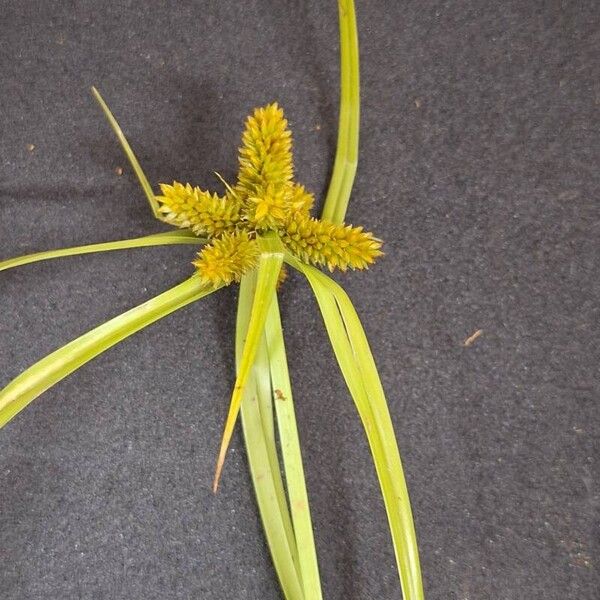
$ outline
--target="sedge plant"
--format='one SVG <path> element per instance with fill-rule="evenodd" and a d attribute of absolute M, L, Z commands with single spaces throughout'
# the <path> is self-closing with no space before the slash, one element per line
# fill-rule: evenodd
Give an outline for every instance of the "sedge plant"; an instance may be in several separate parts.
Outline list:
<path fill-rule="evenodd" d="M 160 193 L 155 193 L 121 129 L 99 92 L 91 88 L 136 174 L 155 218 L 176 229 L 137 238 L 36 253 L 0 262 L 0 271 L 38 261 L 87 253 L 163 245 L 185 244 L 202 246 L 193 259 L 194 273 L 184 282 L 88 332 L 34 364 L 0 391 L 0 427 L 4 426 L 40 394 L 101 353 L 141 329 L 183 307 L 232 284 L 239 284 L 236 332 L 236 366 L 237 374 L 217 456 L 213 489 L 216 493 L 237 418 L 241 418 L 249 465 L 265 535 L 284 597 L 289 600 L 320 600 L 322 592 L 278 301 L 288 267 L 304 275 L 317 301 L 336 358 L 365 430 L 385 504 L 404 599 L 421 600 L 423 595 L 416 538 L 406 484 L 386 399 L 365 332 L 345 290 L 322 270 L 367 269 L 381 254 L 382 242 L 368 231 L 344 223 L 358 159 L 359 109 L 358 45 L 354 1 L 339 0 L 341 87 L 338 144 L 331 181 L 320 218 L 313 216 L 315 197 L 294 179 L 291 135 L 282 109 L 275 103 L 255 109 L 246 121 L 240 149 L 237 181 L 228 183 L 220 177 L 223 193 L 210 192 L 188 183 L 160 184 Z"/>

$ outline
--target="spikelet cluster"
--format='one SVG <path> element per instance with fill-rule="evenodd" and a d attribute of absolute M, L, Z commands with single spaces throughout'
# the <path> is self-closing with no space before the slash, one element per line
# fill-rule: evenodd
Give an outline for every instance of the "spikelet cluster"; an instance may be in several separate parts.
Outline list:
<path fill-rule="evenodd" d="M 159 209 L 167 222 L 181 228 L 190 228 L 199 236 L 217 237 L 226 232 L 231 232 L 235 230 L 241 220 L 241 203 L 233 196 L 223 198 L 197 187 L 192 187 L 189 183 L 185 185 L 174 181 L 173 185 L 160 184 L 162 195 L 157 197 L 159 204 Z"/>
<path fill-rule="evenodd" d="M 242 136 L 242 145 L 239 151 L 239 162 L 238 185 L 250 195 L 259 194 L 264 186 L 269 183 L 282 184 L 291 182 L 293 175 L 292 142 L 291 133 L 287 127 L 288 123 L 281 108 L 274 103 L 257 109 L 247 118 Z"/>
<path fill-rule="evenodd" d="M 260 252 L 256 240 L 252 238 L 247 231 L 240 231 L 233 233 L 226 233 L 216 239 L 209 245 L 205 246 L 193 263 L 197 268 L 202 279 L 206 282 L 216 287 L 220 285 L 228 285 L 233 282 L 238 282 L 245 273 L 257 266 Z"/>
<path fill-rule="evenodd" d="M 259 251 L 256 236 L 268 230 L 276 231 L 289 251 L 302 261 L 326 267 L 330 270 L 365 269 L 380 255 L 382 242 L 361 228 L 343 224 L 339 225 L 311 217 L 310 212 L 314 204 L 314 196 L 293 180 L 292 138 L 282 109 L 275 103 L 255 110 L 246 121 L 239 153 L 239 170 L 237 182 L 233 188 L 225 184 L 228 192 L 222 197 L 186 184 L 161 185 L 162 195 L 157 198 L 166 221 L 181 228 L 191 228 L 198 236 L 207 237 L 211 242 L 202 249 L 194 263 L 205 281 L 215 286 L 239 281 L 243 274 L 258 265 Z M 285 277 L 285 271 L 281 270 L 279 284 Z"/>
<path fill-rule="evenodd" d="M 314 205 L 314 196 L 310 193 L 300 184 L 294 184 L 291 190 L 291 194 L 289 200 L 289 210 L 292 215 L 303 215 L 308 216 Z"/>
<path fill-rule="evenodd" d="M 349 225 L 339 225 L 305 216 L 298 216 L 289 222 L 282 235 L 282 240 L 291 252 L 304 261 L 320 266 L 325 266 L 331 271 L 337 268 L 343 271 L 349 269 L 364 269 L 373 263 L 375 259 L 383 254 L 380 249 L 383 242 L 368 232 L 364 232 L 362 227 L 353 227 Z"/>
<path fill-rule="evenodd" d="M 283 111 L 277 104 L 273 103 L 261 108 L 257 108 L 252 115 L 247 118 L 242 138 L 242 145 L 239 151 L 239 161 L 240 165 L 236 190 L 248 200 L 244 214 L 245 219 L 258 230 L 278 229 L 286 220 L 292 193 L 293 164 L 292 147 L 292 138 Z"/>

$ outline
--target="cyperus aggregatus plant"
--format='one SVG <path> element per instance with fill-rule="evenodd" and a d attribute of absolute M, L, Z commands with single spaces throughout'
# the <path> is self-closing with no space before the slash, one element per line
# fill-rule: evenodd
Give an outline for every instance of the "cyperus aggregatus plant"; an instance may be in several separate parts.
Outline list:
<path fill-rule="evenodd" d="M 209 240 L 194 261 L 202 287 L 214 289 L 240 281 L 245 274 L 255 269 L 264 274 L 264 301 L 260 311 L 256 313 L 255 335 L 247 340 L 243 351 L 240 369 L 233 393 L 218 460 L 214 486 L 216 490 L 227 447 L 229 443 L 264 327 L 267 311 L 282 271 L 283 260 L 296 267 L 308 264 L 325 265 L 331 270 L 364 269 L 382 254 L 380 241 L 362 228 L 336 224 L 311 217 L 310 211 L 314 203 L 314 197 L 293 180 L 293 167 L 291 134 L 282 110 L 274 103 L 258 109 L 247 119 L 240 150 L 238 180 L 234 187 L 224 182 L 226 191 L 223 197 L 187 184 L 161 184 L 162 195 L 156 197 L 159 212 L 167 223 L 186 229 Z M 261 265 L 261 255 L 270 256 L 269 266 Z"/>
<path fill-rule="evenodd" d="M 241 414 L 249 462 L 267 541 L 285 598 L 303 600 L 318 600 L 322 595 L 277 298 L 278 285 L 285 277 L 284 263 L 304 274 L 316 296 L 336 358 L 365 427 L 383 494 L 404 596 L 408 600 L 419 600 L 423 597 L 417 547 L 407 490 L 387 404 L 367 340 L 351 301 L 340 286 L 315 266 L 341 270 L 366 268 L 381 255 L 381 241 L 361 228 L 342 223 L 355 173 L 358 143 L 358 50 L 353 0 L 339 0 L 342 90 L 341 95 L 340 127 L 333 175 L 321 220 L 311 215 L 315 197 L 293 179 L 292 139 L 282 110 L 275 103 L 256 109 L 247 119 L 240 150 L 238 179 L 232 186 L 225 182 L 222 196 L 179 182 L 161 185 L 161 194 L 156 196 L 117 122 L 97 90 L 93 90 L 134 169 L 156 218 L 179 229 L 129 240 L 44 252 L 0 262 L 0 271 L 39 260 L 84 253 L 155 245 L 204 244 L 194 261 L 195 273 L 185 282 L 85 334 L 36 363 L 0 391 L 0 428 L 44 391 L 105 350 L 162 317 L 229 284 L 240 282 L 236 343 L 237 374 L 219 452 L 213 486 L 215 492 L 237 418 Z M 276 421 L 285 475 L 285 486 L 280 471 L 275 432 Z"/>

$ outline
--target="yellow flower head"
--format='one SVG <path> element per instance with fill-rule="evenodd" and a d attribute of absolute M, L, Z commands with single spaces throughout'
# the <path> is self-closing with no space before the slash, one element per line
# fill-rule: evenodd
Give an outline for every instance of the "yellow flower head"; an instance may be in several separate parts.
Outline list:
<path fill-rule="evenodd" d="M 227 233 L 216 239 L 209 245 L 205 246 L 194 262 L 203 280 L 215 286 L 223 284 L 227 285 L 235 281 L 239 282 L 242 276 L 248 271 L 257 266 L 260 252 L 256 240 L 251 238 L 247 231 L 241 231 L 236 233 Z"/>
<path fill-rule="evenodd" d="M 287 128 L 288 122 L 284 117 L 283 110 L 278 107 L 277 102 L 261 108 L 257 108 L 252 115 L 247 118 L 242 138 L 242 146 L 239 151 L 239 157 L 240 169 L 238 175 L 238 186 L 249 196 L 260 195 L 268 184 L 284 186 L 292 182 L 293 174 L 292 142 L 291 133 Z"/>
<path fill-rule="evenodd" d="M 305 262 L 327 266 L 330 272 L 337 268 L 343 271 L 349 269 L 363 269 L 368 267 L 375 259 L 383 254 L 380 249 L 382 242 L 370 233 L 363 231 L 362 227 L 353 227 L 349 225 L 337 225 L 329 222 L 308 217 L 303 216 L 292 219 L 282 233 L 282 240 L 291 252 Z"/>
<path fill-rule="evenodd" d="M 198 236 L 208 238 L 209 242 L 199 254 L 195 264 L 204 280 L 215 285 L 227 284 L 240 280 L 243 274 L 257 265 L 259 253 L 256 235 L 268 231 L 275 231 L 289 251 L 302 261 L 326 267 L 330 270 L 365 269 L 383 254 L 381 250 L 382 242 L 361 227 L 332 223 L 309 216 L 315 199 L 303 186 L 293 181 L 292 137 L 282 109 L 275 103 L 255 110 L 246 120 L 239 156 L 239 169 L 237 183 L 222 196 L 176 182 L 171 185 L 161 184 L 162 195 L 157 197 L 161 211 L 167 222 L 179 227 L 192 229 Z"/>
<path fill-rule="evenodd" d="M 192 188 L 190 184 L 183 185 L 175 181 L 173 185 L 161 184 L 162 195 L 156 197 L 159 203 L 159 210 L 164 216 L 166 221 L 181 228 L 190 228 L 199 236 L 217 237 L 225 233 L 234 231 L 239 223 L 240 219 L 241 204 L 233 197 L 220 197 L 216 194 L 201 190 L 197 187 Z"/>

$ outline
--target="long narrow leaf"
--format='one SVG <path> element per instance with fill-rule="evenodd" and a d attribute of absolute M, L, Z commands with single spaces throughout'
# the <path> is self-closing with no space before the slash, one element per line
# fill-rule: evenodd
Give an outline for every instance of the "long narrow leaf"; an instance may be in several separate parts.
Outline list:
<path fill-rule="evenodd" d="M 190 230 L 182 230 L 156 234 L 130 239 L 65 248 L 39 252 L 5 260 L 0 262 L 0 271 L 40 261 L 85 254 L 152 246 L 183 244 L 202 244 L 207 241 L 194 235 Z"/>
<path fill-rule="evenodd" d="M 297 543 L 281 474 L 275 434 L 273 401 L 269 357 L 265 334 L 262 334 L 253 367 L 253 372 L 256 385 L 256 409 L 260 414 L 263 434 L 265 442 L 280 511 L 283 516 L 286 533 L 296 568 L 298 568 L 298 554 Z M 276 301 L 275 294 L 270 304 Z"/>
<path fill-rule="evenodd" d="M 265 328 L 272 387 L 277 418 L 279 436 L 295 536 L 298 549 L 299 566 L 305 595 L 307 599 L 320 600 L 322 595 L 316 550 L 298 432 L 296 421 L 290 380 L 277 297 L 274 297 L 269 308 Z"/>
<path fill-rule="evenodd" d="M 390 527 L 403 592 L 405 600 L 423 600 L 423 592 L 416 537 L 408 493 L 392 423 L 383 390 L 367 340 L 357 315 L 347 295 L 340 286 L 322 272 L 291 257 L 285 259 L 306 276 L 315 294 L 337 359 L 364 426 L 379 479 Z"/>
<path fill-rule="evenodd" d="M 213 492 L 217 491 L 226 453 L 231 439 L 244 392 L 263 332 L 268 307 L 276 291 L 276 285 L 283 259 L 283 248 L 279 239 L 272 231 L 257 239 L 261 248 L 256 287 L 250 319 L 247 336 L 229 408 L 217 461 L 213 488 Z"/>
<path fill-rule="evenodd" d="M 159 210 L 159 206 L 154 194 L 151 186 L 142 168 L 117 121 L 111 112 L 108 106 L 96 88 L 92 86 L 92 92 L 104 112 L 105 116 L 118 139 L 134 171 L 147 198 L 154 216 L 159 220 L 164 220 Z"/>
<path fill-rule="evenodd" d="M 31 402 L 46 390 L 101 353 L 134 333 L 176 310 L 211 293 L 214 289 L 208 288 L 201 283 L 197 275 L 152 299 L 114 318 L 62 347 L 41 360 L 17 377 L 0 392 L 0 429 Z"/>
<path fill-rule="evenodd" d="M 240 412 L 249 466 L 265 535 L 272 558 L 274 567 L 280 582 L 285 600 L 304 600 L 304 596 L 297 568 L 297 549 L 278 464 L 274 464 L 272 453 L 275 446 L 274 438 L 270 438 L 265 432 L 260 398 L 261 388 L 256 386 L 255 377 L 269 377 L 269 372 L 255 365 L 244 394 Z M 239 368 L 246 339 L 256 285 L 256 273 L 252 272 L 243 277 L 240 285 L 236 329 L 236 362 Z"/>
<path fill-rule="evenodd" d="M 337 148 L 332 176 L 323 209 L 322 218 L 337 223 L 343 222 L 347 208 L 356 172 L 358 157 L 360 109 L 360 92 L 358 39 L 354 0 L 338 0 L 340 41 L 340 105 Z"/>

